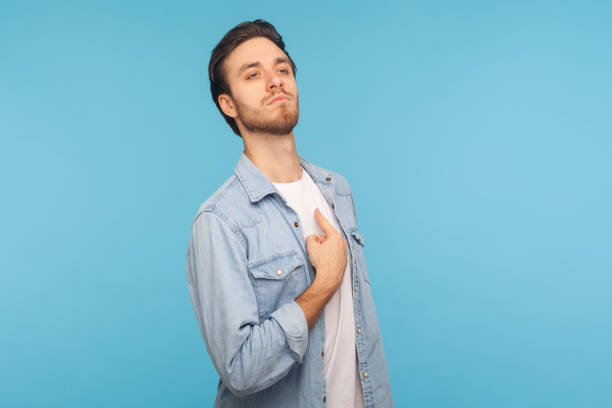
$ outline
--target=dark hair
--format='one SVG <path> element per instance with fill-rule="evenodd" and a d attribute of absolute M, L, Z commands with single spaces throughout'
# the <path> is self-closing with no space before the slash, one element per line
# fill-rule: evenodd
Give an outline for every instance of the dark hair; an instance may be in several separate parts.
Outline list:
<path fill-rule="evenodd" d="M 231 95 L 231 91 L 226 76 L 226 71 L 224 67 L 224 62 L 234 49 L 244 42 L 252 38 L 259 37 L 263 37 L 268 39 L 278 46 L 288 57 L 295 77 L 297 69 L 294 62 L 285 49 L 285 44 L 282 38 L 273 25 L 266 21 L 261 19 L 257 19 L 253 21 L 247 21 L 239 24 L 226 33 L 212 51 L 208 69 L 210 84 L 211 95 L 215 104 L 236 135 L 242 137 L 234 119 L 226 115 L 222 110 L 218 101 L 218 95 L 225 93 Z"/>

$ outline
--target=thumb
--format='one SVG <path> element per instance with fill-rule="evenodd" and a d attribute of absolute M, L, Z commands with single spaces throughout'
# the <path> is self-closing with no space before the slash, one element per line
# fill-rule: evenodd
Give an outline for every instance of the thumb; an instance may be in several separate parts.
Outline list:
<path fill-rule="evenodd" d="M 323 215 L 317 207 L 314 212 L 315 216 L 316 219 L 321 228 L 326 236 L 333 232 L 334 230 L 333 226 L 331 225 Z"/>

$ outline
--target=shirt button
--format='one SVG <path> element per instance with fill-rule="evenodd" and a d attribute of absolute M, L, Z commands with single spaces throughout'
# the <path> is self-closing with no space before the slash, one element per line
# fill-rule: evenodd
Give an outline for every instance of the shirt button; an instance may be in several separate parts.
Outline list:
<path fill-rule="evenodd" d="M 321 356 L 324 356 L 324 351 L 322 351 Z"/>
<path fill-rule="evenodd" d="M 282 275 L 282 271 L 281 269 L 277 269 L 276 272 L 276 273 L 278 276 Z"/>
<path fill-rule="evenodd" d="M 329 177 L 328 176 L 325 180 L 329 182 L 330 180 L 331 182 L 331 178 Z"/>
<path fill-rule="evenodd" d="M 358 289 L 358 285 L 354 285 L 354 291 L 357 291 Z"/>
<path fill-rule="evenodd" d="M 323 402 L 327 401 L 326 400 L 326 396 L 323 397 Z"/>
<path fill-rule="evenodd" d="M 368 376 L 368 374 L 366 370 L 363 374 L 363 375 L 366 379 Z"/>
<path fill-rule="evenodd" d="M 335 208 L 335 206 L 333 202 L 332 205 L 331 205 L 334 210 Z"/>
<path fill-rule="evenodd" d="M 297 227 L 299 226 L 299 224 L 296 220 L 296 222 L 294 222 L 294 226 Z"/>
<path fill-rule="evenodd" d="M 357 331 L 358 334 L 360 334 L 362 330 L 360 329 L 362 328 L 358 328 Z"/>

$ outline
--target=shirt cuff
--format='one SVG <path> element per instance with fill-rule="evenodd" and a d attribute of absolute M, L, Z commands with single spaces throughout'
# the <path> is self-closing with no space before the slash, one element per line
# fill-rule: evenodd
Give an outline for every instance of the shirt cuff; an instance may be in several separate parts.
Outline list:
<path fill-rule="evenodd" d="M 279 325 L 283 330 L 292 356 L 297 363 L 302 363 L 306 350 L 308 342 L 308 328 L 305 316 L 300 306 L 294 300 L 292 302 L 285 304 L 279 308 L 270 315 Z"/>

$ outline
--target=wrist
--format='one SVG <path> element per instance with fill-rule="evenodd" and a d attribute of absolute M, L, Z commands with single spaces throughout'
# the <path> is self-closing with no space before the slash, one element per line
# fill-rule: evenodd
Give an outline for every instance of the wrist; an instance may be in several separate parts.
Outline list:
<path fill-rule="evenodd" d="M 326 297 L 330 297 L 340 288 L 341 281 L 327 279 L 327 275 L 321 274 L 316 274 L 315 277 L 310 286 L 314 292 L 321 294 Z"/>

